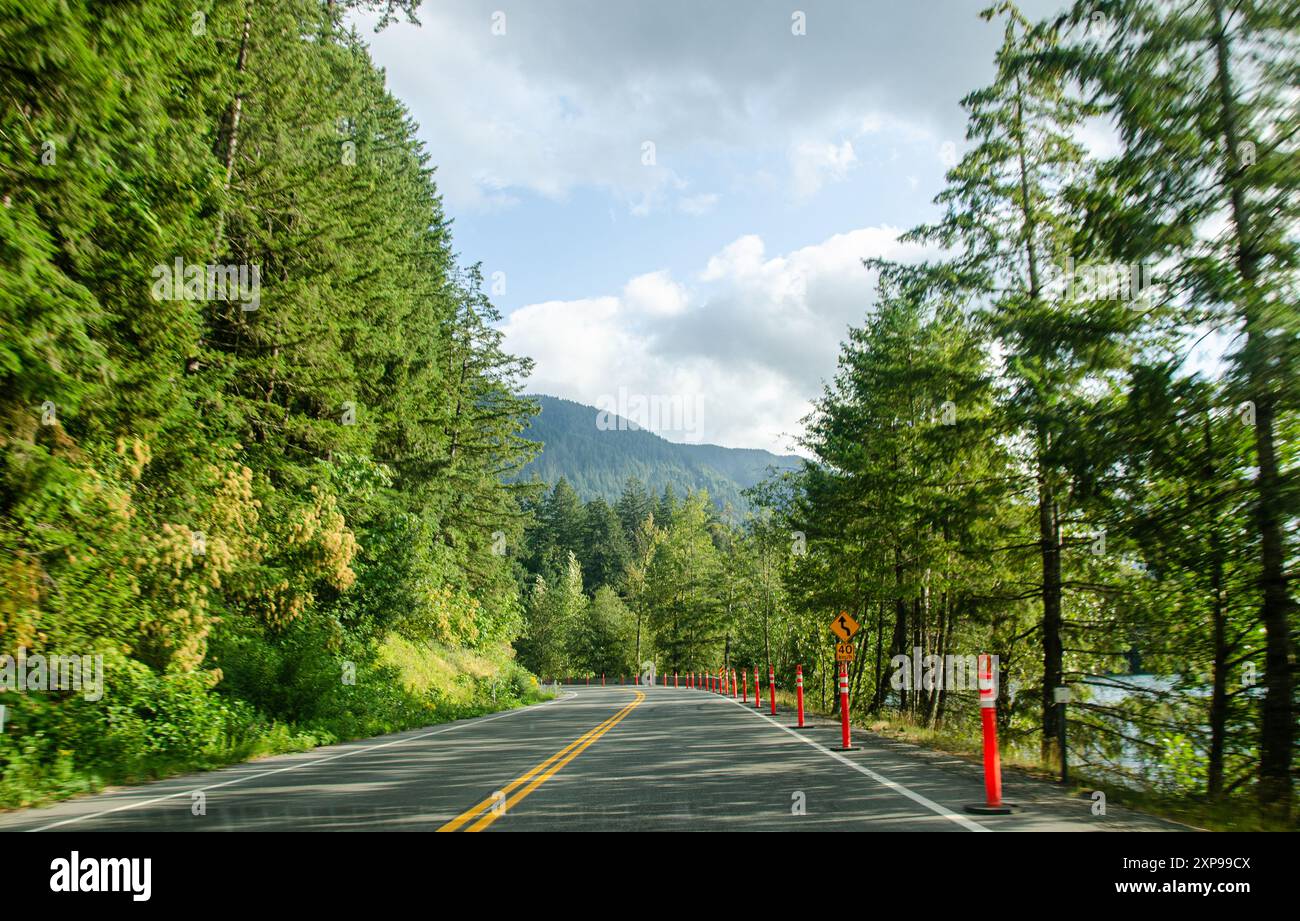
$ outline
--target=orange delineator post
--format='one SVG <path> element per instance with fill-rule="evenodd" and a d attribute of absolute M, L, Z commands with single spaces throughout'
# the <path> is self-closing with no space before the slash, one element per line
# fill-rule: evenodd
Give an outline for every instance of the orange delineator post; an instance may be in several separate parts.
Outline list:
<path fill-rule="evenodd" d="M 732 668 L 731 677 L 731 696 L 734 700 L 738 695 L 736 670 Z"/>
<path fill-rule="evenodd" d="M 679 686 L 679 677 L 677 672 L 674 672 L 673 681 L 673 685 L 676 690 Z"/>
<path fill-rule="evenodd" d="M 803 683 L 802 666 L 800 664 L 796 666 L 796 686 L 797 708 L 798 724 L 797 728 L 804 728 L 804 704 Z"/>
<path fill-rule="evenodd" d="M 742 702 L 747 704 L 748 686 L 748 674 L 747 670 L 741 670 L 741 677 L 742 681 L 741 688 L 741 696 Z"/>
<path fill-rule="evenodd" d="M 978 658 L 978 681 L 983 739 L 984 772 L 986 799 L 985 803 L 967 804 L 964 811 L 985 815 L 1007 815 L 1015 813 L 1018 807 L 1014 804 L 1003 801 L 999 752 L 996 732 L 997 674 L 996 655 L 980 654 Z"/>
<path fill-rule="evenodd" d="M 770 714 L 774 717 L 776 714 L 774 666 L 769 665 L 769 684 Z"/>
<path fill-rule="evenodd" d="M 996 729 L 996 692 L 993 686 L 991 656 L 982 654 L 979 658 L 979 680 L 981 713 L 983 734 L 983 754 L 987 805 L 991 807 L 1002 807 L 1001 795 L 1000 756 L 998 748 Z"/>
<path fill-rule="evenodd" d="M 756 666 L 754 670 L 755 690 L 755 703 L 756 709 L 761 709 L 762 704 L 761 693 L 761 686 L 759 678 L 759 671 Z"/>
<path fill-rule="evenodd" d="M 842 739 L 842 749 L 847 750 L 851 748 L 849 713 L 849 686 L 847 662 L 840 663 L 839 680 Z"/>

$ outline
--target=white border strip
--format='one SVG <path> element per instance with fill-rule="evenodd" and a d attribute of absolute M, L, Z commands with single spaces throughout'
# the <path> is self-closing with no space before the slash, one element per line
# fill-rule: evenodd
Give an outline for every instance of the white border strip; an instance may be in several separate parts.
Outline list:
<path fill-rule="evenodd" d="M 204 792 L 252 780 L 326 763 L 353 755 L 373 751 L 488 722 L 525 712 L 531 712 L 549 705 L 573 699 L 578 696 L 576 692 L 568 692 L 565 696 L 542 703 L 510 710 L 484 717 L 455 722 L 450 725 L 416 735 L 377 744 L 273 770 L 244 775 L 227 781 L 179 791 L 162 796 L 125 804 L 109 809 L 65 819 L 35 828 L 27 829 L 26 832 L 39 832 L 100 817 L 118 812 L 155 804 L 170 799 L 199 792 Z"/>
<path fill-rule="evenodd" d="M 878 773 L 811 739 L 799 734 L 795 729 L 790 728 L 767 715 L 730 698 L 725 698 L 730 702 L 781 729 L 793 737 L 892 790 L 908 798 L 943 817 L 971 831 L 988 832 L 993 830 L 981 825 L 958 813 L 953 812 L 901 784 L 891 780 Z"/>

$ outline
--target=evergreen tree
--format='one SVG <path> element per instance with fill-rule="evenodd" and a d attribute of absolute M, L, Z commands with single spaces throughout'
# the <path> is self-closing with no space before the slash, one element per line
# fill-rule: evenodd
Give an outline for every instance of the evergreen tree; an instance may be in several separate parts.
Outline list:
<path fill-rule="evenodd" d="M 1294 230 L 1299 212 L 1295 88 L 1300 71 L 1295 35 L 1300 26 L 1300 10 L 1295 3 L 1210 1 L 1174 6 L 1147 0 L 1111 0 L 1100 3 L 1077 3 L 1059 24 L 1072 29 L 1073 44 L 1038 54 L 1038 70 L 1067 73 L 1082 82 L 1122 136 L 1123 152 L 1106 164 L 1091 198 L 1089 232 L 1119 258 L 1160 263 L 1167 286 L 1186 311 L 1182 321 L 1188 331 L 1210 326 L 1232 330 L 1228 400 L 1243 407 L 1254 433 L 1254 542 L 1259 562 L 1259 617 L 1267 635 L 1258 789 L 1261 802 L 1285 815 L 1290 811 L 1295 731 L 1294 689 L 1296 605 L 1288 586 L 1286 559 L 1296 551 L 1284 525 L 1297 515 L 1296 458 L 1279 435 L 1294 426 L 1299 397 L 1295 385 L 1300 344 L 1300 311 L 1296 310 L 1295 275 L 1300 249 Z"/>
<path fill-rule="evenodd" d="M 627 540 L 632 541 L 646 519 L 653 513 L 653 502 L 641 481 L 635 477 L 629 477 L 625 482 L 622 492 L 615 506 Z"/>
<path fill-rule="evenodd" d="M 646 597 L 649 625 L 654 634 L 656 647 L 663 654 L 664 668 L 679 671 L 715 668 L 722 664 L 724 626 L 716 592 L 719 563 L 718 552 L 709 534 L 708 496 L 697 492 L 689 496 L 679 504 L 664 537 L 655 548 L 646 576 L 647 588 Z"/>
<path fill-rule="evenodd" d="M 584 572 L 584 582 L 594 590 L 602 585 L 618 589 L 629 561 L 630 550 L 618 515 L 603 499 L 596 499 L 586 504 L 582 560 Z"/>
<path fill-rule="evenodd" d="M 936 200 L 946 208 L 940 223 L 916 229 L 909 237 L 963 250 L 945 274 L 958 286 L 985 300 L 984 320 L 1005 353 L 1007 390 L 1001 402 L 1007 430 L 1023 444 L 1023 463 L 1037 493 L 1036 518 L 1041 574 L 1043 668 L 1040 691 L 1043 758 L 1049 758 L 1059 734 L 1054 692 L 1064 681 L 1064 592 L 1062 522 L 1072 517 L 1070 485 L 1063 476 L 1061 455 L 1088 381 L 1127 363 L 1133 345 L 1127 336 L 1140 327 L 1141 315 L 1131 309 L 1123 292 L 1108 293 L 1085 304 L 1077 303 L 1075 286 L 1053 282 L 1052 259 L 1085 261 L 1089 253 L 1076 252 L 1079 218 L 1060 192 L 1085 174 L 1084 151 L 1074 136 L 1092 108 L 1070 97 L 1058 72 L 1020 68 L 1021 60 L 1055 46 L 1055 30 L 1032 25 L 1013 3 L 1001 2 L 981 15 L 1005 18 L 1004 42 L 997 55 L 997 82 L 968 96 L 962 103 L 969 112 L 968 136 L 975 144 L 949 174 L 947 186 Z"/>

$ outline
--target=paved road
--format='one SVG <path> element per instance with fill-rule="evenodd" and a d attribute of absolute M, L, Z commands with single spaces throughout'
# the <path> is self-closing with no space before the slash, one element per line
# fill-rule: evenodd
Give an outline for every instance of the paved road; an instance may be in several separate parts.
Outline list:
<path fill-rule="evenodd" d="M 792 730 L 790 713 L 773 717 L 709 692 L 660 688 L 566 688 L 560 698 L 533 707 L 195 774 L 68 801 L 48 808 L 0 814 L 2 830 L 380 830 L 443 831 L 520 830 L 853 830 L 858 831 L 1131 830 L 1177 829 L 1174 825 L 1110 807 L 1107 816 L 1092 816 L 1091 800 L 1066 796 L 1049 783 L 1008 776 L 1005 798 L 1022 803 L 1022 813 L 1006 817 L 970 816 L 961 806 L 983 799 L 982 776 L 976 763 L 861 733 L 855 735 L 856 752 L 840 753 L 838 728 L 828 723 L 803 731 Z"/>

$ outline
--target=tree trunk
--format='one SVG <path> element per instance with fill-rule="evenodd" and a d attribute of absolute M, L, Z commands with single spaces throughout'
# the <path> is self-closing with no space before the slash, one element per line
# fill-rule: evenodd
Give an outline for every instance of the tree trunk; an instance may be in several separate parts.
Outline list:
<path fill-rule="evenodd" d="M 883 654 L 884 639 L 883 635 L 885 619 L 886 602 L 882 599 L 877 605 L 875 667 L 876 683 L 869 711 L 873 715 L 878 714 L 881 707 L 883 706 L 888 685 Z"/>
<path fill-rule="evenodd" d="M 1229 646 L 1227 639 L 1224 586 L 1224 560 L 1221 537 L 1217 526 L 1211 526 L 1210 535 L 1209 573 L 1211 596 L 1211 622 L 1214 646 L 1212 676 L 1212 691 L 1209 715 L 1210 742 L 1207 767 L 1207 794 L 1211 799 L 1221 797 L 1223 786 L 1225 740 L 1228 705 L 1227 691 Z M 1212 490 L 1217 477 L 1213 456 L 1213 446 L 1211 422 L 1207 414 L 1204 426 L 1204 463 L 1202 467 L 1202 479 Z M 1199 507 L 1198 492 L 1193 488 L 1189 493 L 1189 508 Z"/>
<path fill-rule="evenodd" d="M 1044 443 L 1040 437 L 1040 457 L 1038 475 L 1039 500 L 1038 504 L 1042 575 L 1043 612 L 1042 625 L 1043 661 L 1042 710 L 1041 722 L 1042 736 L 1040 749 L 1042 760 L 1049 763 L 1054 757 L 1058 735 L 1057 710 L 1053 691 L 1061 684 L 1063 670 L 1061 582 L 1061 567 L 1058 520 L 1053 487 L 1041 459 Z"/>
<path fill-rule="evenodd" d="M 890 652 L 891 660 L 895 655 L 904 654 L 907 639 L 906 604 L 901 595 L 902 567 L 897 548 L 895 548 L 895 596 L 894 600 L 895 614 L 894 630 L 891 641 Z M 909 691 L 904 687 L 899 690 L 899 713 L 906 711 L 909 701 Z"/>
<path fill-rule="evenodd" d="M 1292 691 L 1289 615 L 1291 604 L 1287 584 L 1279 509 L 1283 499 L 1276 454 L 1274 426 L 1275 398 L 1269 379 L 1268 330 L 1261 327 L 1258 305 L 1258 255 L 1250 216 L 1239 181 L 1241 166 L 1238 159 L 1239 132 L 1229 50 L 1221 0 L 1211 2 L 1215 25 L 1214 46 L 1216 58 L 1222 132 L 1231 173 L 1227 183 L 1235 232 L 1238 269 L 1244 282 L 1242 299 L 1238 306 L 1244 318 L 1246 340 L 1241 357 L 1255 411 L 1254 433 L 1257 461 L 1255 513 L 1260 539 L 1261 584 L 1262 592 L 1260 619 L 1265 629 L 1265 694 L 1261 722 L 1258 796 L 1264 808 L 1289 817 L 1292 801 L 1290 770 L 1295 730 Z"/>
<path fill-rule="evenodd" d="M 1207 770 L 1207 793 L 1212 799 L 1221 796 L 1223 788 L 1225 739 L 1228 708 L 1227 679 L 1229 648 L 1226 637 L 1226 622 L 1223 583 L 1223 557 L 1218 533 L 1216 529 L 1211 536 L 1211 560 L 1212 618 L 1214 643 L 1213 682 L 1209 721 L 1211 734 Z"/>
<path fill-rule="evenodd" d="M 239 132 L 242 116 L 243 94 L 237 87 L 247 68 L 247 59 L 253 13 L 253 0 L 248 0 L 236 66 L 236 76 L 237 92 L 225 114 L 224 125 L 219 142 L 224 171 L 223 194 L 228 195 L 233 179 L 235 163 L 239 140 Z M 218 211 L 213 247 L 214 258 L 221 254 L 225 229 L 225 206 L 224 197 Z"/>
<path fill-rule="evenodd" d="M 941 593 L 939 609 L 938 647 L 935 654 L 939 657 L 940 669 L 939 673 L 940 679 L 932 699 L 928 716 L 928 725 L 935 729 L 941 721 L 948 691 L 946 680 L 946 670 L 942 666 L 945 656 L 949 651 L 955 618 L 951 609 L 951 598 L 947 591 Z"/>
<path fill-rule="evenodd" d="M 1057 710 L 1054 700 L 1054 689 L 1061 683 L 1063 659 L 1061 636 L 1061 569 L 1058 520 L 1053 486 L 1045 462 L 1047 436 L 1040 421 L 1037 425 L 1038 450 L 1037 469 L 1039 496 L 1038 504 L 1042 575 L 1043 615 L 1042 624 L 1043 664 L 1041 757 L 1045 761 L 1051 761 L 1057 738 Z M 1023 223 L 1021 228 L 1029 277 L 1029 298 L 1035 302 L 1040 301 L 1041 289 L 1035 240 L 1036 222 L 1030 201 L 1030 186 L 1023 129 L 1023 88 L 1018 74 L 1015 81 L 1016 142 Z"/>

